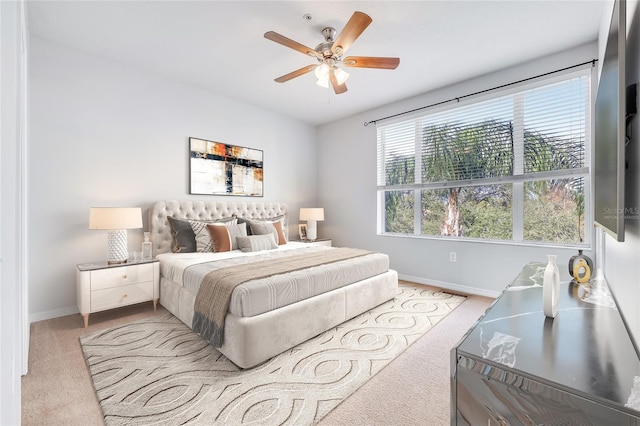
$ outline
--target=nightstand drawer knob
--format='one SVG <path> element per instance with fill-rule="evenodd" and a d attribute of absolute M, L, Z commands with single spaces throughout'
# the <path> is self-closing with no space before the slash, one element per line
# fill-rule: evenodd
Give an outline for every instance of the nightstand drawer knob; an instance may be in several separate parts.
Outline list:
<path fill-rule="evenodd" d="M 127 279 L 127 275 L 125 274 L 123 274 L 122 277 L 122 279 Z"/>
<path fill-rule="evenodd" d="M 122 295 L 123 300 L 125 298 L 127 298 L 127 294 L 126 293 Z"/>

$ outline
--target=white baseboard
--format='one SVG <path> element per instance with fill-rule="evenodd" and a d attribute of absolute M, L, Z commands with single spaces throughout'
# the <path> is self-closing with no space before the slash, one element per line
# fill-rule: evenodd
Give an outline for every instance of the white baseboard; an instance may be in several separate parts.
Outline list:
<path fill-rule="evenodd" d="M 496 298 L 502 293 L 494 291 L 483 289 L 435 280 L 412 276 L 403 274 L 399 274 L 399 279 L 402 280 L 431 286 L 466 294 L 482 296 L 492 298 Z"/>
<path fill-rule="evenodd" d="M 29 315 L 29 319 L 30 323 L 46 320 L 59 317 L 80 313 L 77 306 L 73 306 L 71 307 L 63 308 L 54 310 L 37 313 Z"/>

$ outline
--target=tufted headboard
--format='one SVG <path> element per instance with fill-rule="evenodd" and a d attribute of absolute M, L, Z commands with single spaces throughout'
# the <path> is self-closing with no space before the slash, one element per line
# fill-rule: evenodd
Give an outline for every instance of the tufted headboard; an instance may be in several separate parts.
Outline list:
<path fill-rule="evenodd" d="M 247 219 L 263 219 L 285 215 L 284 233 L 288 235 L 287 216 L 287 205 L 282 203 L 246 203 L 181 200 L 163 200 L 155 203 L 150 213 L 150 234 L 153 245 L 153 255 L 171 252 L 172 240 L 171 229 L 167 217 L 172 216 L 179 219 L 214 220 L 229 217 L 233 215 Z"/>

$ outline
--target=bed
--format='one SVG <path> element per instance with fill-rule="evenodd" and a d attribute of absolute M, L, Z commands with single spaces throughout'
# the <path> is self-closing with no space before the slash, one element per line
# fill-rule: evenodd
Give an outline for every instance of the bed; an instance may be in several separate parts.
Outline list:
<path fill-rule="evenodd" d="M 398 283 L 397 272 L 388 268 L 388 256 L 380 253 L 365 253 L 356 257 L 264 278 L 262 283 L 255 280 L 242 283 L 233 291 L 224 323 L 222 344 L 217 349 L 241 369 L 253 367 L 337 325 L 395 297 Z M 200 278 L 195 278 L 201 269 L 229 267 L 257 262 L 270 262 L 274 259 L 287 264 L 287 258 L 296 259 L 306 255 L 313 256 L 312 252 L 328 251 L 324 255 L 335 254 L 337 249 L 287 240 L 287 205 L 282 203 L 257 203 L 165 200 L 156 202 L 150 213 L 150 228 L 154 255 L 160 262 L 160 304 L 192 329 Z M 237 249 L 219 253 L 173 253 L 174 238 L 168 217 L 179 219 L 213 221 L 236 217 L 240 219 L 259 221 L 280 220 L 287 243 L 270 250 L 244 253 Z"/>

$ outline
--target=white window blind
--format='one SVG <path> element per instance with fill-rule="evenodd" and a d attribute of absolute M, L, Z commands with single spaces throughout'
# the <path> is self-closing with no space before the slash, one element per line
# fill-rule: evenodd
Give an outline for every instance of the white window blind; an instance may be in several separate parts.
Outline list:
<path fill-rule="evenodd" d="M 519 91 L 496 91 L 492 98 L 455 105 L 451 108 L 390 124 L 377 126 L 378 153 L 377 184 L 382 207 L 378 213 L 382 216 L 380 232 L 433 236 L 449 236 L 445 233 L 457 227 L 456 235 L 494 239 L 563 243 L 578 245 L 585 243 L 585 225 L 589 217 L 588 206 L 589 171 L 588 164 L 590 140 L 590 71 L 586 69 L 563 76 L 537 82 Z M 478 231 L 480 210 L 497 211 L 505 206 L 511 211 L 507 231 L 496 231 L 496 236 Z M 554 227 L 582 228 L 577 234 L 573 231 L 566 233 L 549 230 L 541 233 L 531 229 L 538 221 L 537 215 L 546 215 L 557 207 L 558 197 L 564 197 L 564 209 Z M 442 213 L 443 224 L 433 223 L 443 208 L 440 204 L 446 204 Z M 445 224 L 446 220 L 459 222 Z"/>

